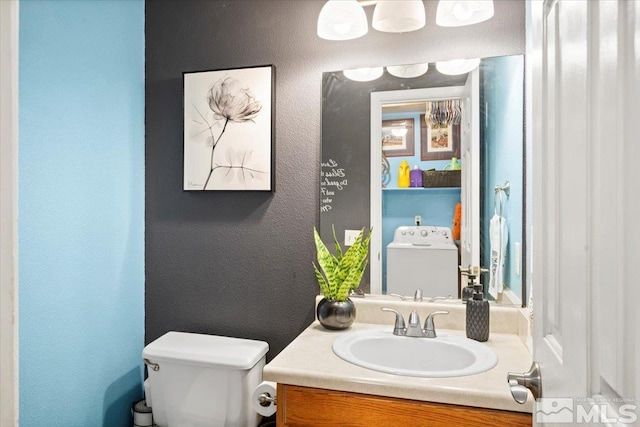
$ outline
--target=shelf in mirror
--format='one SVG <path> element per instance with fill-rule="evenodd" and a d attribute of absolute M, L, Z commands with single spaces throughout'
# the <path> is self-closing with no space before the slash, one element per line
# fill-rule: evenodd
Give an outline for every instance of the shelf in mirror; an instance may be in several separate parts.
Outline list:
<path fill-rule="evenodd" d="M 389 188 L 382 188 L 382 192 L 389 191 L 414 191 L 423 192 L 446 191 L 457 192 L 461 191 L 461 187 L 405 187 L 401 188 L 395 187 L 391 187 Z"/>

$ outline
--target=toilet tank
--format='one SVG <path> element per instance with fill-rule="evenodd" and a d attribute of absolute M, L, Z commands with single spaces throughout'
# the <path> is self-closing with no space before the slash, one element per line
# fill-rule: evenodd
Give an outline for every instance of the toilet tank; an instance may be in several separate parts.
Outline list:
<path fill-rule="evenodd" d="M 146 346 L 143 351 L 143 358 L 148 366 L 149 384 L 150 393 L 147 397 L 147 403 L 152 409 L 155 424 L 159 427 L 210 427 L 214 426 L 235 427 L 257 426 L 261 418 L 251 407 L 251 394 L 262 380 L 262 372 L 268 347 L 266 342 L 228 337 L 171 331 Z"/>

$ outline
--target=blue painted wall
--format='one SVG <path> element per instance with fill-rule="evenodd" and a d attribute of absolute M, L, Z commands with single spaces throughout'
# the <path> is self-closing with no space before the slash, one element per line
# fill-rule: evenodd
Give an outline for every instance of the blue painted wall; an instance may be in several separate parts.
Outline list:
<path fill-rule="evenodd" d="M 482 230 L 483 247 L 489 248 L 489 222 L 494 212 L 494 189 L 496 185 L 502 185 L 507 181 L 511 183 L 510 197 L 504 199 L 503 214 L 507 221 L 509 234 L 505 264 L 505 282 L 517 297 L 521 298 L 522 292 L 521 288 L 522 276 L 516 275 L 515 268 L 516 258 L 515 243 L 522 243 L 523 181 L 523 114 L 524 90 L 523 85 L 524 61 L 523 56 L 509 56 L 483 59 L 483 81 L 482 105 L 483 110 L 482 135 L 484 162 L 484 188 L 490 190 L 484 192 L 484 206 Z M 489 250 L 484 250 L 483 255 L 483 266 L 490 266 Z M 482 280 L 488 283 L 488 276 Z"/>
<path fill-rule="evenodd" d="M 144 3 L 140 1 L 22 1 L 20 5 L 19 144 L 19 203 L 20 427 L 63 426 L 130 426 L 130 403 L 141 397 L 141 353 L 144 341 L 144 221 Z"/>

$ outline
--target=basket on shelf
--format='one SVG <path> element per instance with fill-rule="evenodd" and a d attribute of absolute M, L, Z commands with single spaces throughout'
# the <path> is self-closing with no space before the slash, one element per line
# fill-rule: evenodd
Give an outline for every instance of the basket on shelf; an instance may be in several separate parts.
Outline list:
<path fill-rule="evenodd" d="M 423 171 L 423 188 L 446 187 L 461 187 L 461 170 L 454 170 L 438 171 L 434 169 Z"/>

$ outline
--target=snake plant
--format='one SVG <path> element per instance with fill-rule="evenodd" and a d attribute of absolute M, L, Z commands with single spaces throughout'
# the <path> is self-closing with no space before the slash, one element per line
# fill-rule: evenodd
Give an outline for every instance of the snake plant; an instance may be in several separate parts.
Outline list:
<path fill-rule="evenodd" d="M 368 235 L 364 236 L 364 227 L 359 233 L 354 243 L 343 253 L 333 227 L 333 236 L 335 243 L 335 255 L 331 253 L 321 239 L 317 230 L 314 226 L 314 236 L 317 253 L 318 266 L 314 263 L 314 268 L 321 292 L 326 299 L 336 301 L 344 301 L 348 298 L 350 290 L 358 288 L 361 279 L 367 264 L 367 259 L 371 234 L 371 229 Z"/>

